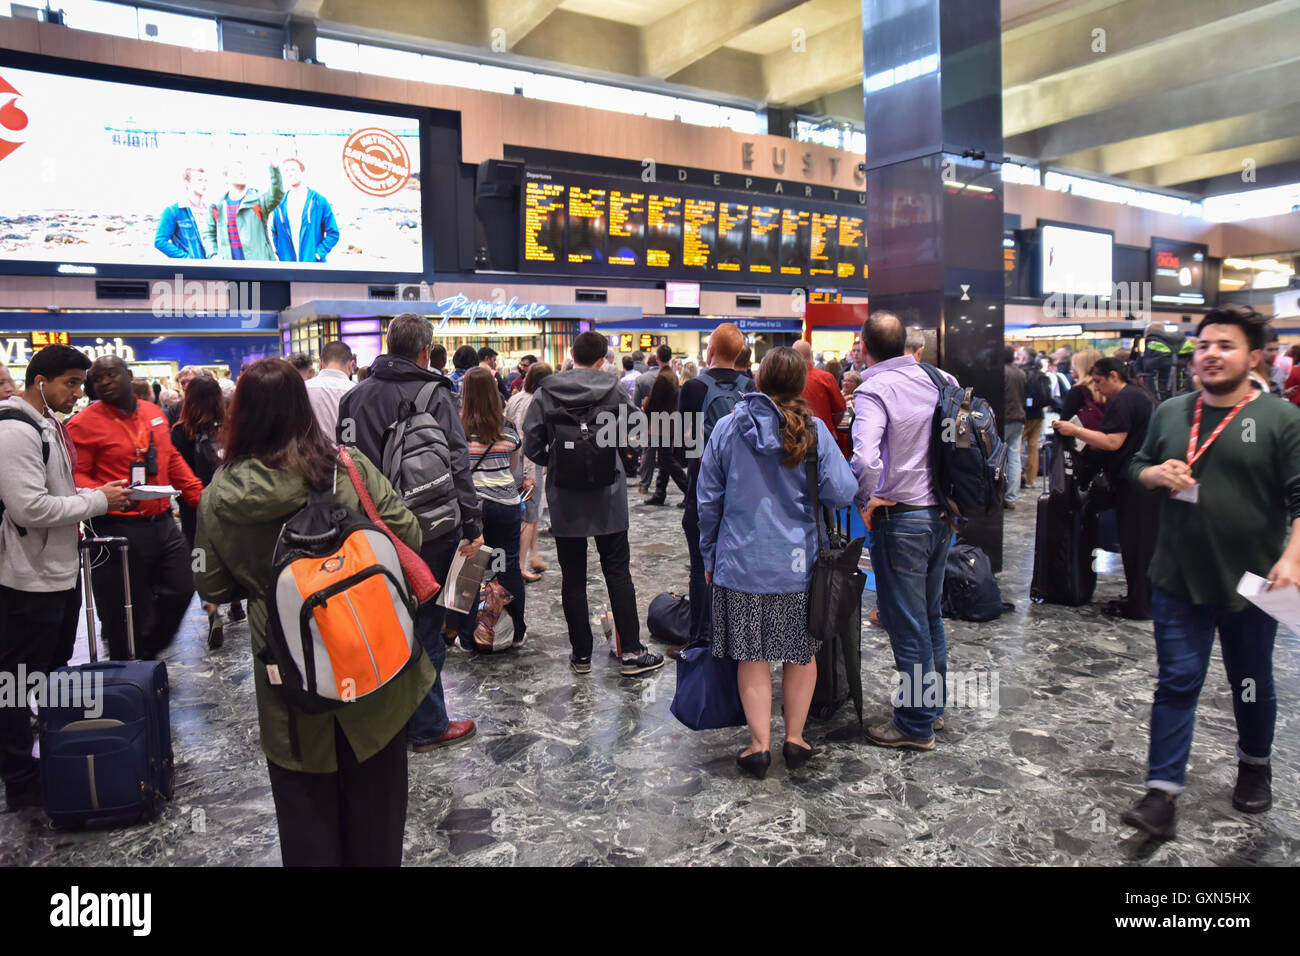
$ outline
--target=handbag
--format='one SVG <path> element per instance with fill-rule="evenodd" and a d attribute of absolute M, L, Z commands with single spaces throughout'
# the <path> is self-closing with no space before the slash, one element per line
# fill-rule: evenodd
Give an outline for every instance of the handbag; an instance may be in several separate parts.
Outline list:
<path fill-rule="evenodd" d="M 738 688 L 738 661 L 713 656 L 711 641 L 702 641 L 684 647 L 677 657 L 677 684 L 670 711 L 684 726 L 696 731 L 742 726 L 747 723 Z"/>
<path fill-rule="evenodd" d="M 400 565 L 413 592 L 421 605 L 433 599 L 441 587 L 429 567 L 418 554 L 400 539 L 381 518 L 367 488 L 362 480 L 354 461 L 345 447 L 339 446 L 339 457 L 347 472 L 367 518 L 389 537 L 396 549 Z"/>
<path fill-rule="evenodd" d="M 858 567 L 866 538 L 850 539 L 837 527 L 833 534 L 828 529 L 823 543 L 823 521 L 818 489 L 818 462 L 816 432 L 813 431 L 814 440 L 805 457 L 806 475 L 815 518 L 818 551 L 809 592 L 808 628 L 811 633 L 824 639 L 838 641 L 849 625 L 854 610 L 859 607 L 867 576 Z"/>

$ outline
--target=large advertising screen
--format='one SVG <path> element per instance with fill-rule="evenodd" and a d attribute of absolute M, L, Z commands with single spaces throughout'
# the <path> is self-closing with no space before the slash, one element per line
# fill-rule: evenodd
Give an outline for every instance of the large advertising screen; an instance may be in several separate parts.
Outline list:
<path fill-rule="evenodd" d="M 1152 237 L 1151 250 L 1152 302 L 1159 303 L 1185 305 L 1204 305 L 1206 300 L 1205 289 L 1205 272 L 1208 247 L 1203 244 Z"/>
<path fill-rule="evenodd" d="M 1054 225 L 1041 225 L 1040 292 L 1044 295 L 1058 293 L 1068 295 L 1110 297 L 1113 291 L 1112 278 L 1113 236 L 1108 232 Z"/>
<path fill-rule="evenodd" d="M 768 195 L 755 195 L 678 184 L 634 183 L 612 177 L 548 170 L 530 170 L 526 173 L 522 207 L 521 272 L 615 276 L 773 282 L 800 285 L 811 279 L 864 280 L 866 237 L 861 207 Z"/>
<path fill-rule="evenodd" d="M 78 272 L 77 265 L 174 267 L 178 272 L 286 271 L 419 274 L 424 271 L 419 120 L 413 117 L 261 100 L 0 67 L 0 271 L 17 262 L 59 264 L 58 272 Z"/>

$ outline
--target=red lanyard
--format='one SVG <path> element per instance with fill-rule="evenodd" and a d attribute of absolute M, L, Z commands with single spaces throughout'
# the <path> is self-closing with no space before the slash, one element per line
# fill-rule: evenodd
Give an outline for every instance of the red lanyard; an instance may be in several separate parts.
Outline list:
<path fill-rule="evenodd" d="M 1258 393 L 1253 388 L 1251 392 L 1243 397 L 1212 433 L 1204 445 L 1197 449 L 1202 415 L 1203 395 L 1198 395 L 1188 444 L 1187 461 L 1189 468 L 1199 460 L 1244 406 L 1255 398 Z"/>

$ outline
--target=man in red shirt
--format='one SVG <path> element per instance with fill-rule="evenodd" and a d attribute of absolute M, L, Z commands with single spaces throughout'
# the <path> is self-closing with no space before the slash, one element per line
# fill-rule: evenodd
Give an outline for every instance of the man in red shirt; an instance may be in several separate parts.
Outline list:
<path fill-rule="evenodd" d="M 125 478 L 130 484 L 171 485 L 179 490 L 184 501 L 197 508 L 203 488 L 172 444 L 168 420 L 160 407 L 137 398 L 131 386 L 132 374 L 119 356 L 107 356 L 93 362 L 88 378 L 98 400 L 66 422 L 77 453 L 76 486 L 92 488 Z M 172 515 L 169 497 L 130 503 L 125 511 L 113 511 L 91 522 L 96 536 L 123 536 L 129 541 L 129 563 L 137 658 L 150 661 L 171 643 L 194 594 L 190 552 Z M 113 548 L 106 553 L 93 553 L 92 588 L 103 633 L 113 659 L 128 658 L 120 552 Z"/>
<path fill-rule="evenodd" d="M 816 368 L 812 362 L 812 352 L 810 344 L 805 340 L 798 340 L 793 347 L 804 359 L 807 366 L 807 376 L 803 397 L 808 404 L 811 411 L 824 422 L 832 435 L 836 435 L 836 429 L 846 409 L 846 401 L 834 376 L 822 369 Z"/>

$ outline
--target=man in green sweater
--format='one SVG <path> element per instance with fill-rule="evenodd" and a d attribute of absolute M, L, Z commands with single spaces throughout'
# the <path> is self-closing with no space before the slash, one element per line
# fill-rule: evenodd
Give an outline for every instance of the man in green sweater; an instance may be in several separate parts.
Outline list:
<path fill-rule="evenodd" d="M 1155 554 L 1151 564 L 1152 606 L 1159 672 L 1152 710 L 1147 794 L 1121 819 L 1151 836 L 1165 840 L 1174 836 L 1175 800 L 1183 788 L 1199 694 L 1207 673 L 1216 627 L 1231 691 L 1238 733 L 1238 772 L 1232 805 L 1242 812 L 1259 813 L 1271 807 L 1271 751 L 1277 707 L 1272 660 L 1277 621 L 1237 593 L 1238 582 L 1246 571 L 1267 578 L 1273 590 L 1300 585 L 1300 433 L 1300 411 L 1288 402 L 1255 390 L 1248 375 L 1259 362 L 1264 342 L 1265 319 L 1248 307 L 1231 306 L 1209 312 L 1200 324 L 1193 364 L 1203 391 L 1166 400 L 1157 410 L 1143 446 L 1130 464 L 1130 477 L 1150 490 L 1164 489 Z M 1294 533 L 1284 548 L 1288 525 Z"/>

